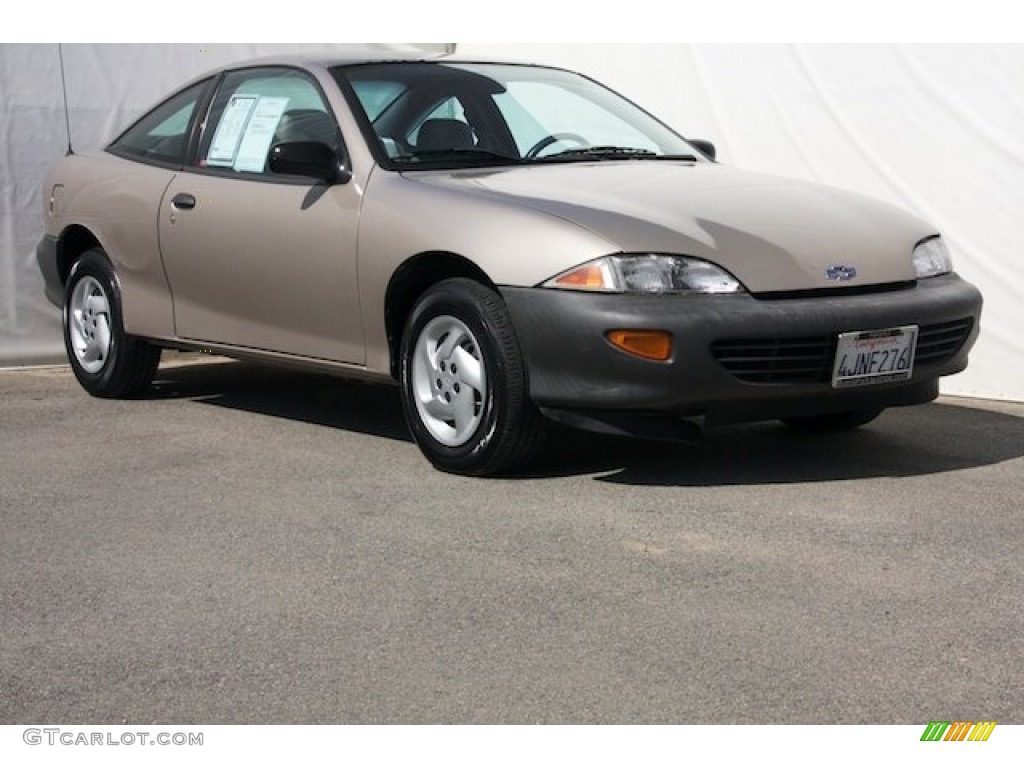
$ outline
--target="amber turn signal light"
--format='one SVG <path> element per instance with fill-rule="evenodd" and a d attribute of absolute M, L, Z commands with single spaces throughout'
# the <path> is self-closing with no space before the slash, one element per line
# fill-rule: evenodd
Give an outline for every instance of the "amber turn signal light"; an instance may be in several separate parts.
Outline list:
<path fill-rule="evenodd" d="M 630 354 L 647 359 L 658 361 L 666 361 L 671 357 L 673 345 L 672 336 L 670 332 L 659 330 L 613 330 L 606 333 L 607 339 L 616 347 Z"/>
<path fill-rule="evenodd" d="M 605 271 L 600 264 L 592 263 L 582 266 L 553 280 L 554 286 L 588 290 L 605 290 L 608 286 Z"/>

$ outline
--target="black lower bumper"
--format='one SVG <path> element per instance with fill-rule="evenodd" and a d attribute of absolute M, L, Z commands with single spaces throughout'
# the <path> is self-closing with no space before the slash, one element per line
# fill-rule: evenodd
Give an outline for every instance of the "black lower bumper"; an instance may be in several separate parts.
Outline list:
<path fill-rule="evenodd" d="M 712 425 L 925 403 L 937 397 L 939 377 L 963 370 L 978 333 L 982 298 L 976 288 L 953 274 L 925 280 L 900 291 L 763 300 L 749 295 L 697 296 L 613 295 L 544 289 L 507 287 L 502 289 L 527 362 L 532 400 L 551 415 L 587 428 L 587 422 L 642 422 L 653 417 L 699 420 Z M 836 340 L 840 333 L 890 328 L 914 324 L 921 328 L 913 376 L 908 380 L 844 389 L 832 388 L 831 376 Z M 747 343 L 781 360 L 789 343 L 817 340 L 821 348 L 820 370 L 788 378 L 784 365 L 778 374 L 756 377 L 729 368 L 722 351 Z M 644 360 L 616 349 L 604 335 L 614 329 L 657 329 L 671 332 L 674 352 L 667 362 Z"/>

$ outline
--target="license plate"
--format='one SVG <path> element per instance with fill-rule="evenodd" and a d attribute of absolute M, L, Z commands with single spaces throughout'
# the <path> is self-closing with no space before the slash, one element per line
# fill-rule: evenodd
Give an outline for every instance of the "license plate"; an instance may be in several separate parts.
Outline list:
<path fill-rule="evenodd" d="M 912 325 L 882 330 L 843 333 L 839 335 L 831 385 L 836 389 L 909 379 L 912 374 L 918 327 Z"/>

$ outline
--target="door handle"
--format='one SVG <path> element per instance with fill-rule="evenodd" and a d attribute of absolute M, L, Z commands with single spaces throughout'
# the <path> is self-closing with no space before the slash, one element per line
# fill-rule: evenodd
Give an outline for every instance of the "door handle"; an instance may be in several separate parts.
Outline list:
<path fill-rule="evenodd" d="M 179 210 L 190 210 L 194 208 L 196 204 L 196 199 L 193 195 L 185 193 L 178 193 L 172 200 L 172 206 Z"/>

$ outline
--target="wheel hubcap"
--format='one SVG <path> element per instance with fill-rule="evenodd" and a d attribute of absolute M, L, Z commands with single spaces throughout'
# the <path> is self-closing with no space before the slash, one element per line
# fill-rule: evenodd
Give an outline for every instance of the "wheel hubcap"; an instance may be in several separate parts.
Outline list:
<path fill-rule="evenodd" d="M 109 300 L 100 283 L 91 276 L 85 276 L 77 283 L 71 295 L 68 320 L 72 351 L 80 367 L 89 373 L 95 374 L 103 368 L 108 359 L 111 346 L 111 329 Z"/>
<path fill-rule="evenodd" d="M 430 321 L 422 330 L 417 340 L 412 361 L 412 386 L 416 409 L 421 421 L 433 438 L 445 446 L 458 447 L 467 442 L 483 420 L 486 397 L 486 370 L 479 344 L 469 328 L 460 320 L 451 316 L 439 316 Z"/>

